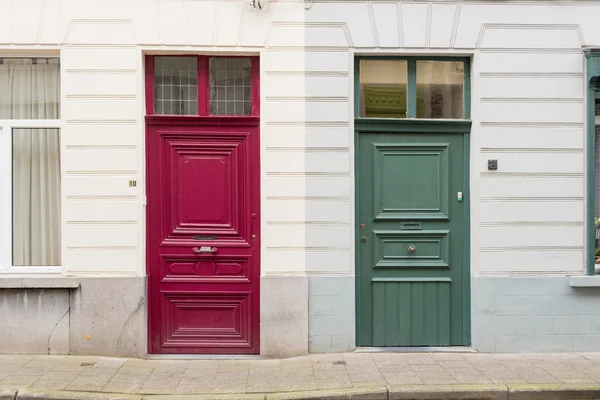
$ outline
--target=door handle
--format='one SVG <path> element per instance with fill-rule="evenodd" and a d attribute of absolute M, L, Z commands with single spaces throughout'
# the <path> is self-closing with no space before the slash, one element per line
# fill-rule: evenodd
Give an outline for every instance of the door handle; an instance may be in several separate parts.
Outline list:
<path fill-rule="evenodd" d="M 195 247 L 192 249 L 195 254 L 210 253 L 215 253 L 219 250 L 215 247 L 204 246 L 199 248 L 197 247 Z"/>

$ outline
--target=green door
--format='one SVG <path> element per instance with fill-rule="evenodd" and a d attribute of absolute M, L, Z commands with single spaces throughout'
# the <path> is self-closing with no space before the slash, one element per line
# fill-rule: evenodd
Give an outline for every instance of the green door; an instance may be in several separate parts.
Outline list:
<path fill-rule="evenodd" d="M 463 134 L 451 133 L 400 133 L 358 132 L 357 177 L 358 217 L 357 224 L 358 346 L 444 346 L 468 344 L 468 293 L 468 271 L 465 267 L 468 247 L 464 242 L 464 213 L 468 213 L 464 197 L 466 186 L 467 137 Z"/>

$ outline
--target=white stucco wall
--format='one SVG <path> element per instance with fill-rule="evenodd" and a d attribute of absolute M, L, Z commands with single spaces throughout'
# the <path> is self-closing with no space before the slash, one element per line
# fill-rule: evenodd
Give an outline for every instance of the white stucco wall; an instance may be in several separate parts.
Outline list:
<path fill-rule="evenodd" d="M 0 55 L 60 54 L 62 67 L 63 266 L 65 274 L 142 276 L 145 272 L 144 98 L 143 53 L 169 52 L 261 54 L 262 236 L 262 273 L 354 276 L 353 91 L 353 55 L 378 53 L 401 54 L 473 55 L 472 79 L 471 190 L 472 271 L 473 275 L 584 273 L 584 261 L 584 60 L 580 46 L 600 43 L 600 2 L 573 2 L 563 5 L 540 2 L 338 2 L 315 2 L 307 12 L 301 3 L 279 0 L 261 12 L 240 1 L 147 0 L 0 0 Z M 499 171 L 487 172 L 487 159 L 498 159 Z M 137 179 L 137 188 L 127 186 L 131 179 Z"/>

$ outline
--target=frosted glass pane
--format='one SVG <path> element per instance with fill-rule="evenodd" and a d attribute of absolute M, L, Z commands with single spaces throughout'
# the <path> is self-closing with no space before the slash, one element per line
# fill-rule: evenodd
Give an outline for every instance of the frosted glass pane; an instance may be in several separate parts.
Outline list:
<path fill-rule="evenodd" d="M 437 119 L 441 118 L 450 119 L 460 119 L 464 118 L 464 63 L 461 61 L 417 61 L 417 118 L 430 118 Z"/>
<path fill-rule="evenodd" d="M 0 58 L 0 119 L 60 119 L 60 73 L 59 60 L 54 58 Z"/>
<path fill-rule="evenodd" d="M 361 117 L 384 118 L 407 118 L 407 62 L 400 60 L 361 60 L 360 65 L 359 112 Z"/>

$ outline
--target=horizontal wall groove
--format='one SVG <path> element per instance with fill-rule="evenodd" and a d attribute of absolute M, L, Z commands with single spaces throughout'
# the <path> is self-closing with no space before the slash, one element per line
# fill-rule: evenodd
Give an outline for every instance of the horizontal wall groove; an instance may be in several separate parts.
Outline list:
<path fill-rule="evenodd" d="M 334 52 L 344 53 L 348 53 L 351 47 L 350 45 L 346 46 L 313 46 L 293 45 L 288 46 L 264 46 L 269 51 L 275 51 L 288 52 L 292 51 L 305 52 L 325 52 L 329 53 Z"/>
<path fill-rule="evenodd" d="M 536 202 L 534 203 L 541 202 L 582 202 L 584 197 L 480 197 L 480 202 Z"/>
<path fill-rule="evenodd" d="M 93 120 L 85 119 L 87 120 L 71 119 L 66 119 L 65 122 L 68 125 L 135 125 L 139 122 L 133 119 L 113 120 Z"/>
<path fill-rule="evenodd" d="M 490 276 L 509 277 L 514 276 L 527 277 L 552 276 L 556 277 L 559 276 L 564 277 L 564 275 L 583 275 L 583 266 L 581 270 L 563 270 L 541 271 L 512 271 L 508 272 L 504 271 L 489 271 L 480 272 L 478 276 Z M 505 295 L 495 295 L 499 297 Z"/>
<path fill-rule="evenodd" d="M 100 252 L 104 251 L 108 252 L 117 251 L 137 251 L 139 247 L 135 246 L 67 246 L 66 249 L 69 252 Z"/>
<path fill-rule="evenodd" d="M 266 71 L 266 76 L 302 76 L 325 77 L 330 77 L 334 76 L 339 77 L 346 77 L 349 73 L 346 71 L 303 71 L 300 70 L 296 71 Z"/>
<path fill-rule="evenodd" d="M 82 100 L 135 100 L 138 96 L 135 94 L 68 94 L 64 96 L 67 100 L 71 99 Z"/>
<path fill-rule="evenodd" d="M 483 252 L 493 253 L 502 252 L 534 252 L 538 251 L 549 252 L 572 251 L 582 251 L 584 246 L 501 246 L 499 247 L 480 247 L 478 251 Z"/>
<path fill-rule="evenodd" d="M 485 178 L 544 178 L 583 178 L 583 173 L 533 173 L 511 172 L 489 172 L 485 171 L 480 173 L 480 177 Z"/>
<path fill-rule="evenodd" d="M 286 270 L 284 271 L 267 271 L 266 274 L 268 276 L 277 276 L 300 275 L 313 275 L 334 276 L 353 276 L 351 272 L 334 272 L 330 271 L 308 270 Z"/>
<path fill-rule="evenodd" d="M 583 222 L 579 221 L 498 221 L 494 222 L 482 222 L 478 225 L 481 227 L 579 227 L 583 226 Z"/>
<path fill-rule="evenodd" d="M 137 69 L 130 69 L 132 68 L 124 69 L 98 69 L 78 68 L 76 69 L 72 68 L 68 68 L 64 71 L 69 74 L 137 74 Z"/>
<path fill-rule="evenodd" d="M 66 226 L 136 226 L 139 221 L 133 220 L 111 221 L 101 221 L 98 220 L 94 221 L 66 221 Z"/>
<path fill-rule="evenodd" d="M 103 48 L 112 49 L 116 48 L 121 49 L 136 49 L 138 45 L 136 44 L 117 44 L 103 43 L 93 44 L 79 43 L 81 44 L 75 43 L 63 43 L 64 48 L 83 49 L 105 49 Z M 89 20 L 93 23 L 98 23 L 98 20 Z"/>
<path fill-rule="evenodd" d="M 268 201 L 322 201 L 343 202 L 350 202 L 350 196 L 267 196 L 266 199 Z"/>
<path fill-rule="evenodd" d="M 95 200 L 116 201 L 120 201 L 137 200 L 137 195 L 133 194 L 134 195 L 67 195 L 66 198 L 68 200 Z"/>
<path fill-rule="evenodd" d="M 65 146 L 67 150 L 75 150 L 79 151 L 92 150 L 135 150 L 137 147 L 137 145 L 101 145 L 87 144 L 85 145 L 67 145 Z"/>
<path fill-rule="evenodd" d="M 350 223 L 342 221 L 292 221 L 270 220 L 272 221 L 267 220 L 265 224 L 272 226 L 308 226 L 331 227 L 350 227 Z"/>
<path fill-rule="evenodd" d="M 129 176 L 135 176 L 138 172 L 134 170 L 99 170 L 91 171 L 71 170 L 65 171 L 65 175 L 70 176 L 124 176 L 122 175 Z"/>
<path fill-rule="evenodd" d="M 546 122 L 542 121 L 522 122 L 512 122 L 490 121 L 482 121 L 479 126 L 486 127 L 526 127 L 549 128 L 561 128 L 566 127 L 583 128 L 583 122 Z"/>
<path fill-rule="evenodd" d="M 481 148 L 480 151 L 482 153 L 551 153 L 573 153 L 577 154 L 583 152 L 583 148 Z"/>
<path fill-rule="evenodd" d="M 349 147 L 266 147 L 266 150 L 270 152 L 296 152 L 315 153 L 319 153 L 324 152 L 328 153 L 332 152 L 341 153 L 345 153 L 349 152 Z"/>
<path fill-rule="evenodd" d="M 584 73 L 575 73 L 553 72 L 543 72 L 539 73 L 535 72 L 481 72 L 479 77 L 486 78 L 529 78 L 533 79 L 538 78 L 582 78 Z"/>
<path fill-rule="evenodd" d="M 583 103 L 583 98 L 511 98 L 489 97 L 482 97 L 479 102 L 486 103 Z"/>
<path fill-rule="evenodd" d="M 267 246 L 267 251 L 278 252 L 303 252 L 307 251 L 314 252 L 350 252 L 352 247 L 340 246 Z"/>
<path fill-rule="evenodd" d="M 341 102 L 345 103 L 350 101 L 348 96 L 329 97 L 323 96 L 267 96 L 264 101 L 271 102 L 311 102 L 320 103 L 324 102 L 328 103 L 335 102 Z"/>
<path fill-rule="evenodd" d="M 516 53 L 541 54 L 582 54 L 581 48 L 479 48 L 480 53 L 497 53 L 512 54 Z"/>
<path fill-rule="evenodd" d="M 267 177 L 349 177 L 351 172 L 290 172 L 284 172 L 274 171 L 272 172 L 267 172 L 265 173 Z"/>
<path fill-rule="evenodd" d="M 267 121 L 264 125 L 271 127 L 349 127 L 349 121 Z"/>

